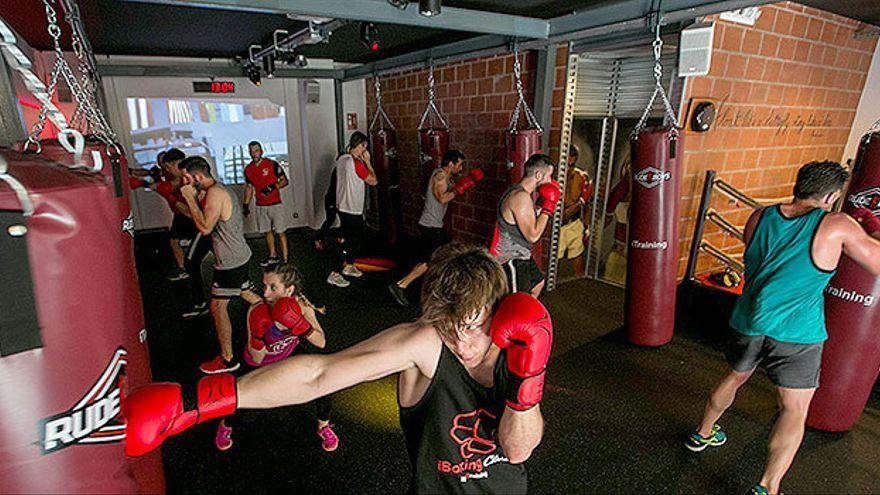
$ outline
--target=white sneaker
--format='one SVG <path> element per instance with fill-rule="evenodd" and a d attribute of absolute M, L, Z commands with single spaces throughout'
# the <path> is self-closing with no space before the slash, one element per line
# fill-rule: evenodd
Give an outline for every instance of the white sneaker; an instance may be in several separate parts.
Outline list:
<path fill-rule="evenodd" d="M 343 267 L 342 274 L 346 276 L 357 278 L 361 277 L 363 274 L 354 264 L 348 264 Z"/>
<path fill-rule="evenodd" d="M 343 277 L 343 276 L 336 272 L 331 272 L 327 279 L 327 281 L 329 284 L 344 288 L 350 285 L 350 282 Z"/>

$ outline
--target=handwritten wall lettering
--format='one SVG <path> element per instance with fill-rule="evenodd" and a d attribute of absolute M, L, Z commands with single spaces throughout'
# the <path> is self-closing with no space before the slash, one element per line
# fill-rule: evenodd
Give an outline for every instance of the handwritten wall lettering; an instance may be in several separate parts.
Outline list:
<path fill-rule="evenodd" d="M 782 135 L 789 131 L 800 133 L 809 128 L 811 137 L 822 137 L 825 133 L 820 129 L 831 127 L 833 123 L 830 112 L 795 111 L 782 109 L 772 109 L 769 115 L 763 118 L 758 116 L 753 108 L 731 108 L 727 103 L 730 97 L 729 93 L 719 104 L 718 118 L 716 120 L 718 127 L 743 128 L 757 128 L 770 127 L 776 129 L 776 135 Z"/>

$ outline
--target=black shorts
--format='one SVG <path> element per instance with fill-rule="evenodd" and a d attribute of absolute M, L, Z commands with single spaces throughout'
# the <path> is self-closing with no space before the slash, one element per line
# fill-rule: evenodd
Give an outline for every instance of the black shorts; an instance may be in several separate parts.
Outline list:
<path fill-rule="evenodd" d="M 428 263 L 435 250 L 451 241 L 444 228 L 436 228 L 419 225 L 420 238 L 421 246 L 419 262 Z"/>
<path fill-rule="evenodd" d="M 508 280 L 508 286 L 511 293 L 516 292 L 529 292 L 540 283 L 543 281 L 544 277 L 538 266 L 532 257 L 527 259 L 513 259 L 507 262 L 502 265 L 507 276 Z"/>
<path fill-rule="evenodd" d="M 235 268 L 222 270 L 215 269 L 213 275 L 211 289 L 211 299 L 232 299 L 240 296 L 243 291 L 255 291 L 255 284 L 250 280 L 249 263 L 243 265 Z"/>
<path fill-rule="evenodd" d="M 177 212 L 173 217 L 169 232 L 169 237 L 172 239 L 184 240 L 185 239 L 191 239 L 196 236 L 197 230 L 191 218 Z"/>
<path fill-rule="evenodd" d="M 782 342 L 763 335 L 751 336 L 732 330 L 732 335 L 725 351 L 726 359 L 733 369 L 740 372 L 753 371 L 760 363 L 764 366 L 770 379 L 776 386 L 784 388 L 801 389 L 818 388 L 823 343 L 805 344 Z"/>

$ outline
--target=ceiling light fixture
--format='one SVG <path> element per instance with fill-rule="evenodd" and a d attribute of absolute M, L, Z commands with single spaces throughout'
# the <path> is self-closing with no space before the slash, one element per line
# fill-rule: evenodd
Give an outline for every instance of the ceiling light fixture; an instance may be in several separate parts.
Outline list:
<path fill-rule="evenodd" d="M 275 70 L 275 57 L 271 54 L 270 54 L 263 57 L 262 61 L 263 65 L 263 70 L 266 74 L 266 78 L 273 78 Z"/>
<path fill-rule="evenodd" d="M 407 8 L 409 3 L 408 0 L 387 0 L 389 4 L 401 10 L 405 10 Z"/>
<path fill-rule="evenodd" d="M 368 22 L 362 22 L 360 26 L 360 41 L 372 51 L 378 51 L 380 47 L 380 42 L 378 33 L 378 29 L 375 24 Z"/>
<path fill-rule="evenodd" d="M 441 13 L 441 0 L 419 0 L 419 12 L 422 16 L 431 17 L 439 16 Z"/>

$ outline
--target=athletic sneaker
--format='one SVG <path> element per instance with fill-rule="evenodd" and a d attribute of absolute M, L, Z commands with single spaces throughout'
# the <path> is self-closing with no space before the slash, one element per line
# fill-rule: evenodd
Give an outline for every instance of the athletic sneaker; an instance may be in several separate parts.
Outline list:
<path fill-rule="evenodd" d="M 768 489 L 762 486 L 758 483 L 755 483 L 749 490 L 746 495 L 768 495 L 769 493 Z M 779 495 L 784 495 L 780 490 Z"/>
<path fill-rule="evenodd" d="M 689 435 L 685 443 L 686 448 L 695 452 L 700 452 L 711 446 L 715 447 L 723 445 L 727 441 L 726 433 L 721 429 L 720 425 L 715 424 L 712 429 L 709 437 L 702 437 L 697 433 L 693 433 Z"/>
<path fill-rule="evenodd" d="M 234 359 L 227 361 L 219 355 L 212 360 L 201 364 L 199 369 L 206 374 L 216 374 L 235 371 L 240 367 L 240 363 Z"/>
<path fill-rule="evenodd" d="M 202 303 L 194 306 L 189 310 L 183 313 L 182 318 L 189 319 L 205 315 L 207 315 L 210 311 L 208 307 L 207 302 Z"/>
<path fill-rule="evenodd" d="M 260 264 L 262 267 L 266 267 L 271 265 L 275 265 L 281 262 L 280 258 L 276 257 L 267 257 L 267 258 L 263 260 Z"/>
<path fill-rule="evenodd" d="M 354 264 L 348 264 L 343 267 L 342 274 L 346 276 L 357 278 L 361 277 L 364 273 L 358 269 Z"/>
<path fill-rule="evenodd" d="M 409 302 L 405 294 L 405 290 L 399 286 L 395 283 L 393 283 L 388 285 L 389 291 L 395 300 L 399 305 L 404 307 L 409 305 Z"/>
<path fill-rule="evenodd" d="M 231 438 L 232 428 L 227 426 L 224 421 L 221 421 L 218 426 L 218 429 L 215 438 L 215 445 L 220 451 L 225 451 L 231 448 L 233 444 L 233 442 Z"/>
<path fill-rule="evenodd" d="M 168 280 L 173 282 L 176 281 L 180 281 L 185 280 L 189 278 L 189 274 L 184 270 L 178 267 L 173 274 L 168 277 Z"/>
<path fill-rule="evenodd" d="M 322 447 L 324 451 L 331 452 L 337 449 L 339 442 L 339 438 L 332 429 L 332 425 L 328 423 L 327 425 L 322 428 L 318 429 L 317 433 L 319 437 L 322 441 Z"/>
<path fill-rule="evenodd" d="M 331 272 L 327 279 L 327 281 L 329 284 L 344 288 L 349 286 L 350 282 L 343 277 L 343 276 L 336 272 Z"/>

